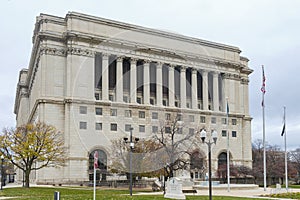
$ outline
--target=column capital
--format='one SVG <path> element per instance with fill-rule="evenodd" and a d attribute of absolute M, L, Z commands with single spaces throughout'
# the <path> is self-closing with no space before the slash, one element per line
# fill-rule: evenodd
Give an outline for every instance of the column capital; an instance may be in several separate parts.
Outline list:
<path fill-rule="evenodd" d="M 197 74 L 198 70 L 196 68 L 192 68 L 192 74 Z"/>
<path fill-rule="evenodd" d="M 125 57 L 126 56 L 118 56 L 117 58 L 117 62 L 122 62 Z"/>
<path fill-rule="evenodd" d="M 162 62 L 158 62 L 160 61 L 156 62 L 156 66 L 158 67 L 162 67 L 164 63 Z"/>
<path fill-rule="evenodd" d="M 185 72 L 187 68 L 186 66 L 180 66 L 180 70 L 181 72 Z"/>
<path fill-rule="evenodd" d="M 103 52 L 102 55 L 102 59 L 109 59 L 110 54 L 109 54 L 105 52 Z"/>
<path fill-rule="evenodd" d="M 137 61 L 138 59 L 134 57 L 131 57 L 130 59 L 130 63 L 137 63 Z"/>
<path fill-rule="evenodd" d="M 205 69 L 203 69 L 202 68 L 201 73 L 203 76 L 204 74 L 207 75 L 209 71 Z"/>
<path fill-rule="evenodd" d="M 144 61 L 144 64 L 150 64 L 151 60 L 146 59 L 142 61 Z"/>

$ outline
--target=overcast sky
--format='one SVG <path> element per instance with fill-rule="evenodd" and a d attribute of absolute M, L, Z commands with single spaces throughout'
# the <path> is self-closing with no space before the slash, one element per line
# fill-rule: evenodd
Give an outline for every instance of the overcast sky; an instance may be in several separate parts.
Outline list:
<path fill-rule="evenodd" d="M 45 13 L 63 17 L 70 11 L 74 11 L 152 28 L 156 28 L 211 41 L 237 46 L 242 50 L 242 55 L 250 59 L 249 65 L 254 71 L 250 76 L 249 90 L 250 94 L 250 111 L 252 118 L 252 140 L 262 139 L 262 123 L 261 94 L 260 90 L 261 84 L 261 65 L 265 65 L 266 85 L 265 103 L 266 107 L 266 140 L 271 144 L 283 147 L 283 139 L 280 135 L 282 127 L 283 105 L 287 107 L 287 140 L 289 149 L 300 148 L 300 96 L 300 78 L 298 74 L 300 70 L 300 1 L 294 0 L 243 0 L 187 0 L 183 1 L 175 0 L 153 0 L 149 1 L 137 0 L 111 0 L 107 1 L 87 0 L 74 0 L 70 1 L 56 0 L 47 1 L 25 0 L 1 0 L 0 7 L 1 28 L 0 39 L 1 72 L 0 77 L 0 128 L 15 126 L 15 117 L 13 110 L 17 82 L 19 70 L 28 67 L 32 45 L 31 41 L 36 17 L 41 13 Z"/>

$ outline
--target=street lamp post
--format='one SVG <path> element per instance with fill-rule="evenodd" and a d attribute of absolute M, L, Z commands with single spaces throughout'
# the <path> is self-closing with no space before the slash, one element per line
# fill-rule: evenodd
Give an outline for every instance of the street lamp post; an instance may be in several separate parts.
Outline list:
<path fill-rule="evenodd" d="M 129 155 L 129 165 L 130 181 L 130 196 L 132 196 L 132 153 L 134 148 L 134 144 L 138 142 L 139 140 L 139 138 L 135 138 L 135 139 L 133 142 L 132 133 L 133 128 L 131 126 L 130 131 L 130 137 L 128 142 L 128 138 L 126 137 L 124 137 L 125 144 L 126 143 L 130 142 L 129 143 L 130 148 Z"/>
<path fill-rule="evenodd" d="M 3 170 L 4 172 L 3 167 L 4 169 L 3 165 L 4 161 L 4 157 L 5 156 L 1 155 L 1 173 L 0 171 L 1 175 L 1 186 L 0 190 L 4 189 L 3 188 L 3 181 L 4 183 L 3 179 L 4 181 L 3 176 Z"/>
<path fill-rule="evenodd" d="M 209 200 L 212 200 L 212 184 L 211 175 L 212 177 L 211 170 L 212 172 L 211 167 L 211 148 L 212 144 L 216 144 L 217 138 L 217 133 L 214 129 L 213 131 L 212 129 L 211 136 L 210 138 L 209 136 L 207 143 L 205 140 L 207 136 L 207 134 L 205 130 L 206 129 L 202 129 L 202 132 L 201 130 L 200 135 L 202 142 L 207 144 L 208 146 L 208 151 L 209 167 Z M 214 141 L 211 141 L 211 137 L 213 140 Z"/>

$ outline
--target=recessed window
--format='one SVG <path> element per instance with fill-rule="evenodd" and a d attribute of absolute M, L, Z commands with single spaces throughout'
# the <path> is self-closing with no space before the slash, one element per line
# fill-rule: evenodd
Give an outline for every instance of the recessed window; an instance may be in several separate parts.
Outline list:
<path fill-rule="evenodd" d="M 200 123 L 205 123 L 206 119 L 205 116 L 200 116 Z"/>
<path fill-rule="evenodd" d="M 95 125 L 95 129 L 98 130 L 102 130 L 102 123 L 96 123 Z"/>
<path fill-rule="evenodd" d="M 232 119 L 232 125 L 237 125 L 237 119 Z"/>
<path fill-rule="evenodd" d="M 158 133 L 158 126 L 152 126 L 152 133 Z"/>
<path fill-rule="evenodd" d="M 171 127 L 165 127 L 165 133 L 171 133 Z"/>
<path fill-rule="evenodd" d="M 227 118 L 222 118 L 222 124 L 225 124 L 226 126 L 227 122 Z"/>
<path fill-rule="evenodd" d="M 132 111 L 130 110 L 125 110 L 125 117 L 132 117 Z"/>
<path fill-rule="evenodd" d="M 150 98 L 150 104 L 153 105 L 154 105 L 155 101 L 153 98 Z"/>
<path fill-rule="evenodd" d="M 125 124 L 125 130 L 126 132 L 130 132 L 131 126 L 130 124 Z"/>
<path fill-rule="evenodd" d="M 145 111 L 139 111 L 139 118 L 145 118 Z"/>
<path fill-rule="evenodd" d="M 145 131 L 145 125 L 139 125 L 139 131 L 140 133 L 144 133 Z"/>
<path fill-rule="evenodd" d="M 102 115 L 102 108 L 100 107 L 96 107 L 95 110 L 95 114 L 98 115 Z"/>
<path fill-rule="evenodd" d="M 232 137 L 237 137 L 237 132 L 236 131 L 232 131 Z"/>
<path fill-rule="evenodd" d="M 186 103 L 186 107 L 189 108 L 190 108 L 190 103 Z"/>
<path fill-rule="evenodd" d="M 189 134 L 192 135 L 194 134 L 194 129 L 193 128 L 189 128 Z"/>
<path fill-rule="evenodd" d="M 123 96 L 123 102 L 124 102 L 128 103 L 129 101 L 129 100 L 128 96 Z"/>
<path fill-rule="evenodd" d="M 113 95 L 109 95 L 109 99 L 110 101 L 114 101 L 114 96 Z"/>
<path fill-rule="evenodd" d="M 165 113 L 165 120 L 170 120 L 171 118 L 171 114 L 169 113 Z"/>
<path fill-rule="evenodd" d="M 158 119 L 158 112 L 152 112 L 152 119 Z"/>
<path fill-rule="evenodd" d="M 216 117 L 211 117 L 211 122 L 212 124 L 216 124 Z"/>
<path fill-rule="evenodd" d="M 85 106 L 80 106 L 79 109 L 80 114 L 87 114 L 87 107 Z"/>
<path fill-rule="evenodd" d="M 177 114 L 177 120 L 179 121 L 183 121 L 183 115 L 181 114 Z"/>
<path fill-rule="evenodd" d="M 111 131 L 117 131 L 117 124 L 115 123 L 111 123 Z"/>
<path fill-rule="evenodd" d="M 111 116 L 117 116 L 117 109 L 111 109 Z"/>
<path fill-rule="evenodd" d="M 189 122 L 194 122 L 195 120 L 194 115 L 189 115 Z"/>
<path fill-rule="evenodd" d="M 177 101 L 175 101 L 175 107 L 179 107 L 179 102 Z"/>
<path fill-rule="evenodd" d="M 79 125 L 80 129 L 87 129 L 87 122 L 80 122 Z"/>
<path fill-rule="evenodd" d="M 222 130 L 222 137 L 227 137 L 227 131 L 226 130 Z"/>
<path fill-rule="evenodd" d="M 95 98 L 96 100 L 100 100 L 100 94 L 99 93 L 95 93 Z"/>
<path fill-rule="evenodd" d="M 163 106 L 167 106 L 167 100 L 163 100 Z"/>
<path fill-rule="evenodd" d="M 142 98 L 141 97 L 137 97 L 137 103 L 140 104 L 142 103 Z"/>
<path fill-rule="evenodd" d="M 178 134 L 182 134 L 183 132 L 183 128 L 181 127 L 179 128 L 178 129 Z"/>

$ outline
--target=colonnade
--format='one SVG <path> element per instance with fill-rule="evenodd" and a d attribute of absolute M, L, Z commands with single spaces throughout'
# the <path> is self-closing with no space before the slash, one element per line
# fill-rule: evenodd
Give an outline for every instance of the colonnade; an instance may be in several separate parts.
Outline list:
<path fill-rule="evenodd" d="M 143 64 L 138 66 L 137 65 L 139 59 L 135 58 L 125 58 L 130 60 L 130 80 L 129 103 L 137 103 L 137 67 L 143 67 L 143 90 L 142 94 L 143 100 L 142 104 L 149 105 L 150 103 L 150 63 L 155 64 L 156 70 L 156 101 L 155 105 L 160 106 L 164 105 L 163 100 L 163 78 L 163 66 L 168 66 L 168 104 L 164 106 L 197 109 L 220 111 L 222 103 L 224 99 L 223 87 L 219 89 L 219 85 L 223 84 L 219 78 L 221 72 L 215 71 L 209 71 L 205 69 L 198 69 L 191 67 L 159 62 L 153 62 L 149 60 L 143 60 Z M 109 68 L 110 64 L 109 54 L 102 53 L 102 68 L 101 72 L 102 80 L 102 101 L 109 101 Z M 123 59 L 126 57 L 116 57 L 116 75 L 115 102 L 123 102 L 123 97 L 124 93 L 123 88 Z M 191 70 L 191 105 L 187 103 L 187 93 L 186 89 L 188 83 L 186 77 L 186 72 L 189 67 Z M 180 81 L 180 93 L 179 102 L 181 103 L 175 105 L 176 98 L 175 97 L 175 81 Z M 202 78 L 202 99 L 198 99 L 198 73 Z M 179 68 L 180 77 L 179 80 L 175 80 L 175 72 L 175 68 Z M 202 106 L 199 106 L 199 100 L 202 101 Z M 209 75 L 212 76 L 212 81 L 209 80 Z M 208 90 L 212 87 L 212 91 Z"/>

